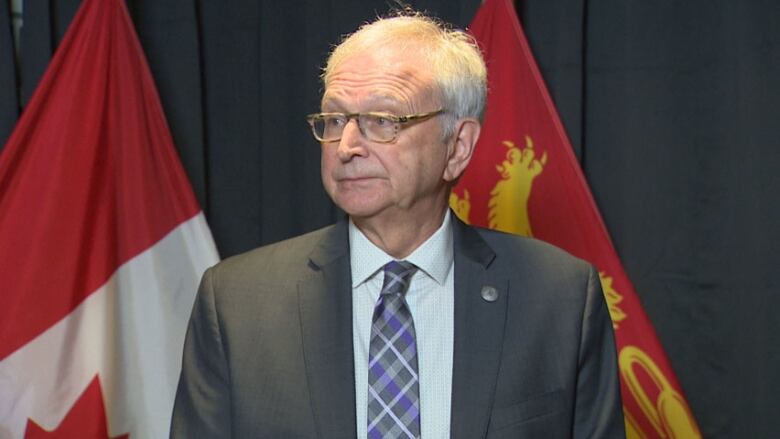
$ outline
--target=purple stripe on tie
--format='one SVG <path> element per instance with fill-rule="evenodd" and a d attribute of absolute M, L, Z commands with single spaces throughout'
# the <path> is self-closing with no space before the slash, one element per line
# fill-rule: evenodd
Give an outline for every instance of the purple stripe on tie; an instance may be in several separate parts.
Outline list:
<path fill-rule="evenodd" d="M 382 377 L 387 375 L 386 371 L 379 361 L 378 361 L 369 369 L 371 373 L 377 380 L 382 378 Z"/>
<path fill-rule="evenodd" d="M 400 405 L 407 413 L 410 409 L 414 408 L 414 403 L 405 395 L 404 395 L 397 401 L 397 405 Z"/>
<path fill-rule="evenodd" d="M 399 321 L 395 315 L 390 315 L 392 314 L 386 313 L 389 315 L 384 316 L 387 324 L 389 326 L 396 332 L 403 329 L 403 324 Z"/>
<path fill-rule="evenodd" d="M 408 331 L 404 330 L 402 334 L 401 333 L 401 337 L 406 343 L 409 348 L 414 350 L 416 353 L 416 345 L 414 336 Z"/>
<path fill-rule="evenodd" d="M 377 362 L 370 372 L 369 379 L 369 383 L 374 383 L 370 386 L 379 392 L 386 388 L 389 383 L 393 381 L 393 376 L 392 378 L 381 365 L 380 362 Z M 372 382 L 371 378 L 375 378 Z"/>
<path fill-rule="evenodd" d="M 401 389 L 398 387 L 396 382 L 392 380 L 390 380 L 385 387 L 384 390 L 387 390 L 394 397 L 400 393 Z"/>

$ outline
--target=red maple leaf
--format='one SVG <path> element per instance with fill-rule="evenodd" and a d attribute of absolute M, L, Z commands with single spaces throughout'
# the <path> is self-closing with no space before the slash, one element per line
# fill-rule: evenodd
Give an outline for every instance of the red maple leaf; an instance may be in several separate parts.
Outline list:
<path fill-rule="evenodd" d="M 101 439 L 129 439 L 129 433 L 113 438 L 109 438 L 108 434 L 106 414 L 100 383 L 97 374 L 57 428 L 52 431 L 47 431 L 33 421 L 28 418 L 25 439 L 51 439 L 58 438 L 69 439 L 78 438 Z"/>

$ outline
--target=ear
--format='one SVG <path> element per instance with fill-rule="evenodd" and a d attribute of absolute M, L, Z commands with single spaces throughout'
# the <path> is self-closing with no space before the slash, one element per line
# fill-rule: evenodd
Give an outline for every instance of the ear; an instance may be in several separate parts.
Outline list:
<path fill-rule="evenodd" d="M 481 129 L 481 125 L 477 119 L 468 118 L 458 120 L 453 136 L 448 145 L 448 161 L 443 176 L 444 180 L 450 182 L 454 182 L 459 178 L 466 168 L 472 157 Z"/>

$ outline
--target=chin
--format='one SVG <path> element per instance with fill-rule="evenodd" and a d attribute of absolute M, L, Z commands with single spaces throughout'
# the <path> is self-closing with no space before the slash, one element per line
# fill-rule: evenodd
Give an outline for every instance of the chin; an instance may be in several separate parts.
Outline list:
<path fill-rule="evenodd" d="M 352 218 L 359 219 L 371 218 L 375 216 L 382 211 L 382 209 L 374 208 L 371 206 L 361 206 L 343 205 L 339 205 L 340 208 Z"/>
<path fill-rule="evenodd" d="M 386 207 L 381 203 L 375 202 L 378 200 L 355 199 L 352 197 L 337 197 L 333 197 L 334 203 L 352 218 L 370 218 L 380 213 Z"/>

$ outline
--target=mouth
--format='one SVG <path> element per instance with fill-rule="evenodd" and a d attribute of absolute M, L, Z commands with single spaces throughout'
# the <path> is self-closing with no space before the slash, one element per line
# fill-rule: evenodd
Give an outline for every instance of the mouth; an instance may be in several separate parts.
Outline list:
<path fill-rule="evenodd" d="M 379 177 L 369 176 L 356 176 L 354 177 L 342 177 L 337 179 L 337 181 L 341 182 L 358 181 L 362 181 L 366 180 L 375 179 Z"/>
<path fill-rule="evenodd" d="M 337 171 L 332 173 L 332 177 L 335 181 L 339 182 L 346 181 L 362 181 L 366 180 L 382 178 L 380 175 L 374 174 L 367 174 L 348 172 L 339 172 Z"/>
<path fill-rule="evenodd" d="M 373 187 L 376 181 L 380 180 L 380 177 L 368 176 L 362 176 L 358 177 L 343 177 L 336 180 L 337 185 L 343 188 L 361 188 L 363 187 L 368 188 L 369 186 Z"/>

